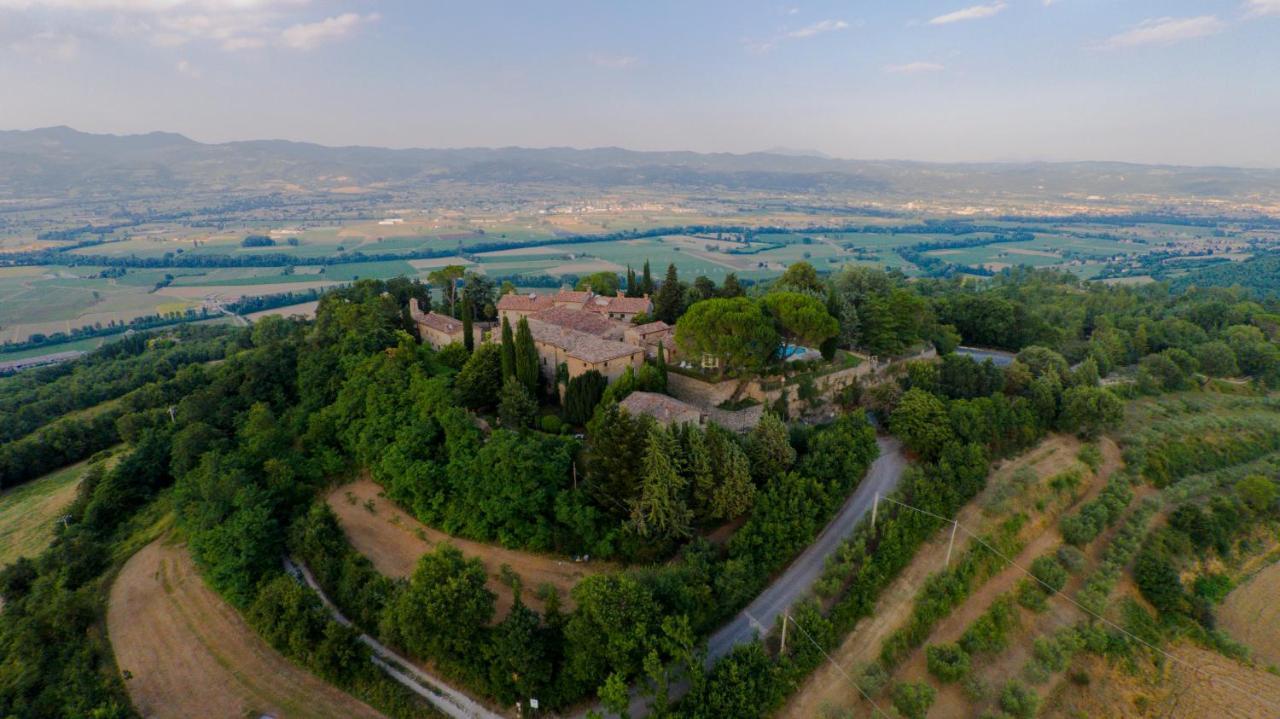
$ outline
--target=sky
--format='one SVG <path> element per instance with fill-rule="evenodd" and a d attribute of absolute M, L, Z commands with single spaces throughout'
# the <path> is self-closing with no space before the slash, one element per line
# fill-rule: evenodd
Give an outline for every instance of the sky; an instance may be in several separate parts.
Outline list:
<path fill-rule="evenodd" d="M 552 0 L 0 0 L 0 129 L 67 125 L 90 132 L 174 131 L 204 142 L 270 138 L 397 147 L 557 146 L 745 152 L 784 147 L 850 158 L 940 161 L 1113 160 L 1151 163 L 1280 167 L 1280 0 L 879 0 L 788 3 L 704 0 L 623 2 Z"/>

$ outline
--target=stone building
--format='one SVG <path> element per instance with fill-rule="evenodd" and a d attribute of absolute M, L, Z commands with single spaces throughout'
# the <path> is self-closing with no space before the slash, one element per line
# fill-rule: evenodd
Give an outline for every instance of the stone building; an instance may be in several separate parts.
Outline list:
<path fill-rule="evenodd" d="M 416 325 L 422 341 L 437 350 L 454 343 L 464 344 L 464 326 L 462 320 L 432 311 L 423 312 L 416 299 L 411 305 L 411 317 Z M 489 322 L 473 322 L 472 332 L 474 342 L 477 346 L 484 341 L 486 334 L 494 325 Z"/>
<path fill-rule="evenodd" d="M 684 423 L 698 425 L 705 424 L 706 416 L 700 408 L 664 394 L 640 391 L 633 391 L 618 406 L 633 415 L 645 415 L 651 417 L 660 424 L 667 426 Z"/>

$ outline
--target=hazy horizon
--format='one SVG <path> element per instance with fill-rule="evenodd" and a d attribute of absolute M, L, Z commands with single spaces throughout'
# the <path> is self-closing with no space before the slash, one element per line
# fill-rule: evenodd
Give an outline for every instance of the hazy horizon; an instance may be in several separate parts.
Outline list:
<path fill-rule="evenodd" d="M 459 6 L 390 0 L 0 0 L 0 80 L 6 88 L 0 127 L 29 128 L 65 125 L 85 132 L 123 134 L 169 131 L 206 143 L 265 139 L 392 148 L 559 147 L 747 153 L 780 147 L 805 149 L 844 159 L 938 162 L 1128 162 L 1140 164 L 1280 168 L 1280 0 L 1176 0 L 1103 3 L 1096 0 L 905 0 L 899 3 L 654 3 L 639 7 L 560 1 L 534 5 L 481 2 Z"/>

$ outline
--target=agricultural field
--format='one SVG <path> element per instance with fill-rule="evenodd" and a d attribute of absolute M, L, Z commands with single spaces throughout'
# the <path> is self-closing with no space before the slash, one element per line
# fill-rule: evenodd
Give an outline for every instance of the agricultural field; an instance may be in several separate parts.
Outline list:
<path fill-rule="evenodd" d="M 204 716 L 236 717 L 267 716 L 307 719 L 378 718 L 382 715 L 289 662 L 259 638 L 235 610 L 204 585 L 186 549 L 160 538 L 140 550 L 124 565 L 111 588 L 106 624 L 116 660 L 133 704 L 142 716 L 158 718 Z"/>
<path fill-rule="evenodd" d="M 1014 561 L 1023 567 L 1057 543 L 1056 518 L 1096 496 L 1111 475 L 1122 465 L 1117 446 L 1106 439 L 1100 444 L 1102 461 L 1095 472 L 1080 463 L 1081 442 L 1070 436 L 1052 436 L 1026 452 L 995 467 L 984 490 L 956 517 L 960 525 L 978 535 L 989 537 L 1012 515 L 1024 518 L 1009 545 L 1015 549 Z M 813 673 L 776 716 L 787 718 L 878 716 L 842 672 L 855 674 L 877 661 L 886 642 L 910 621 L 917 591 L 928 583 L 931 576 L 946 569 L 948 553 L 954 566 L 965 552 L 983 552 L 967 531 L 956 535 L 955 544 L 951 546 L 949 526 L 917 552 L 914 559 L 882 594 L 871 616 L 861 621 L 832 654 L 834 663 L 825 664 Z M 1013 589 L 1024 574 L 1015 567 L 999 561 L 966 601 L 935 626 L 927 638 L 928 643 L 954 640 L 1001 595 Z M 939 716 L 969 716 L 969 702 L 957 688 L 942 688 L 933 711 Z M 901 660 L 892 676 L 896 680 L 921 681 L 925 674 L 925 652 L 920 646 Z M 986 672 L 996 675 L 1008 668 L 993 666 Z M 1057 478 L 1076 477 L 1070 488 Z"/>
<path fill-rule="evenodd" d="M 21 341 L 33 334 L 47 334 L 81 326 L 127 320 L 157 313 L 180 312 L 197 305 L 188 299 L 166 296 L 152 292 L 155 283 L 163 278 L 164 271 L 138 270 L 132 277 L 107 279 L 95 277 L 100 268 L 78 267 L 33 266 L 34 267 L 0 267 L 0 339 Z"/>
<path fill-rule="evenodd" d="M 544 287 L 597 272 L 639 271 L 647 260 L 658 278 L 674 263 L 686 282 L 702 275 L 720 283 L 731 272 L 743 280 L 768 280 L 803 260 L 825 273 L 849 265 L 900 270 L 911 278 L 938 273 L 940 267 L 985 274 L 1016 266 L 1055 268 L 1108 282 L 1138 283 L 1181 274 L 1209 259 L 1240 261 L 1251 256 L 1253 245 L 1278 242 L 1270 231 L 1215 233 L 1210 227 L 1161 223 L 976 222 L 983 230 L 968 233 L 920 232 L 918 218 L 827 217 L 784 212 L 724 217 L 680 210 L 662 205 L 641 209 L 606 203 L 604 208 L 585 206 L 522 214 L 474 214 L 387 209 L 368 219 L 230 224 L 219 230 L 175 224 L 143 225 L 102 235 L 104 242 L 68 250 L 69 256 L 101 256 L 142 261 L 171 257 L 227 257 L 229 262 L 251 261 L 258 255 L 285 255 L 307 263 L 357 252 L 377 257 L 365 262 L 278 266 L 127 268 L 122 276 L 102 278 L 103 267 L 68 265 L 0 267 L 0 339 L 13 341 L 89 325 L 181 311 L 243 297 L 327 287 L 364 278 L 412 277 L 424 280 L 434 269 L 456 263 L 493 277 L 528 276 L 529 284 Z M 701 224 L 724 226 L 800 227 L 827 224 L 859 225 L 862 231 L 837 232 L 791 231 L 746 234 L 714 231 L 555 245 L 539 245 L 475 252 L 480 245 L 534 243 L 578 236 Z M 28 238 L 28 242 L 6 241 L 0 252 L 60 244 Z M 243 247 L 247 235 L 270 237 L 270 246 Z M 1001 232 L 1024 232 L 1028 238 L 1010 242 Z M 1167 256 L 1207 250 L 1215 254 L 1203 257 Z M 452 252 L 449 256 L 421 258 L 420 253 Z M 875 231 L 913 226 L 914 231 Z"/>
<path fill-rule="evenodd" d="M 89 464 L 86 460 L 0 493 L 0 567 L 7 566 L 21 557 L 35 558 L 48 546 L 55 533 L 55 524 L 65 508 L 75 499 L 77 488 Z"/>

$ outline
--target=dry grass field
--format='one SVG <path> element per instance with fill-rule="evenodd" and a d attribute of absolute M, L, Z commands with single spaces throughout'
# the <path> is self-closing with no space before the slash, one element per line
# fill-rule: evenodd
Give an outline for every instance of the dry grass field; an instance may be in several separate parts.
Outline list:
<path fill-rule="evenodd" d="M 1255 574 L 1229 594 L 1219 610 L 1219 623 L 1231 636 L 1249 646 L 1256 661 L 1263 666 L 1280 666 L 1280 562 L 1274 562 Z"/>
<path fill-rule="evenodd" d="M 260 639 L 231 607 L 203 584 L 185 547 L 166 544 L 162 537 L 143 548 L 125 564 L 112 587 L 108 606 L 107 623 L 117 664 L 136 710 L 147 719 L 199 717 L 234 719 L 269 716 L 279 719 L 377 719 L 383 715 L 289 662 Z"/>
<path fill-rule="evenodd" d="M 81 462 L 19 486 L 0 493 L 0 567 L 6 566 L 23 556 L 34 558 L 48 546 L 53 537 L 57 519 L 74 499 L 81 479 L 87 467 L 87 462 Z"/>
<path fill-rule="evenodd" d="M 483 563 L 489 578 L 486 586 L 497 595 L 495 618 L 500 620 L 510 611 L 514 598 L 512 590 L 499 579 L 502 565 L 507 565 L 523 580 L 525 604 L 542 611 L 544 605 L 533 595 L 539 586 L 547 582 L 559 591 L 566 611 L 574 606 L 568 591 L 584 577 L 613 570 L 614 566 L 603 562 L 577 563 L 570 560 L 518 551 L 453 537 L 426 526 L 380 495 L 381 487 L 368 478 L 333 489 L 327 500 L 355 549 L 369 558 L 381 573 L 394 577 L 407 577 L 412 573 L 420 557 L 441 542 L 452 543 L 468 557 L 478 557 Z"/>
<path fill-rule="evenodd" d="M 1046 719 L 1076 719 L 1098 717 L 1130 718 L 1157 717 L 1164 719 L 1257 719 L 1280 716 L 1280 676 L 1250 667 L 1194 645 L 1183 643 L 1168 648 L 1174 659 L 1166 661 L 1164 670 L 1142 669 L 1135 674 L 1095 656 L 1087 656 L 1080 667 L 1092 678 L 1088 686 L 1064 681 L 1050 697 L 1040 715 Z"/>

